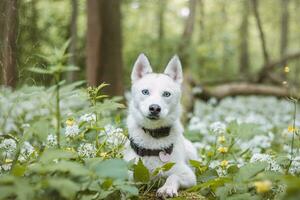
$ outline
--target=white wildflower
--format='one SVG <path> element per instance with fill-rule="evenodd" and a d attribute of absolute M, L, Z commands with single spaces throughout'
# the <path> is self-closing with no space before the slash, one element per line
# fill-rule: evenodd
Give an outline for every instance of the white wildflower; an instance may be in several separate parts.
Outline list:
<path fill-rule="evenodd" d="M 220 166 L 220 161 L 216 160 L 214 160 L 210 162 L 209 167 L 210 168 L 214 169 L 218 166 Z"/>
<path fill-rule="evenodd" d="M 223 123 L 218 121 L 216 122 L 215 122 L 210 125 L 210 129 L 213 133 L 218 134 L 222 134 L 226 132 L 226 125 Z"/>
<path fill-rule="evenodd" d="M 202 150 L 206 150 L 206 151 L 211 149 L 211 146 L 206 144 L 207 143 L 198 142 L 194 142 L 193 145 L 196 149 Z"/>
<path fill-rule="evenodd" d="M 250 160 L 250 163 L 261 162 L 266 162 L 270 165 L 265 169 L 267 170 L 279 172 L 282 172 L 282 169 L 278 163 L 274 160 L 273 160 L 271 156 L 267 154 L 263 154 L 257 153 L 253 155 Z"/>
<path fill-rule="evenodd" d="M 82 157 L 88 158 L 92 158 L 96 156 L 96 149 L 95 145 L 88 143 L 83 143 L 85 144 L 81 144 L 78 148 L 77 150 L 79 155 Z"/>
<path fill-rule="evenodd" d="M 299 175 L 300 173 L 300 156 L 297 156 L 294 158 L 289 170 L 292 174 L 297 175 Z"/>
<path fill-rule="evenodd" d="M 96 115 L 92 113 L 88 113 L 90 114 L 85 114 L 82 116 L 81 116 L 79 120 L 82 122 L 92 122 L 96 121 Z"/>
<path fill-rule="evenodd" d="M 26 141 L 27 142 L 24 142 L 23 146 L 22 146 L 19 158 L 20 161 L 23 162 L 27 160 L 32 154 L 33 152 L 34 154 L 34 148 L 30 143 Z"/>
<path fill-rule="evenodd" d="M 12 163 L 4 163 L 6 164 L 2 164 L 0 167 L 0 171 L 3 171 L 1 170 L 5 171 L 9 171 L 11 169 Z"/>
<path fill-rule="evenodd" d="M 80 130 L 77 124 L 73 123 L 75 124 L 69 125 L 71 126 L 66 126 L 65 135 L 68 137 L 73 137 L 77 136 L 80 132 Z"/>
<path fill-rule="evenodd" d="M 47 143 L 49 146 L 53 146 L 57 145 L 57 139 L 56 135 L 50 134 L 47 136 Z"/>
<path fill-rule="evenodd" d="M 0 149 L 1 149 L 5 150 L 3 152 L 3 156 L 7 158 L 11 158 L 13 157 L 16 150 L 17 145 L 15 141 L 16 140 L 10 139 L 4 139 L 0 144 Z"/>
<path fill-rule="evenodd" d="M 224 162 L 224 161 L 221 162 L 217 160 L 214 160 L 210 162 L 209 167 L 209 168 L 214 169 L 217 171 L 219 177 L 220 176 L 225 176 L 227 175 L 227 171 L 226 169 L 230 166 L 227 164 L 231 162 L 227 161 L 226 162 L 227 167 L 226 165 L 226 167 L 222 167 L 222 166 Z"/>
<path fill-rule="evenodd" d="M 26 123 L 24 125 L 23 123 L 21 127 L 24 129 L 31 127 L 30 126 L 30 124 Z"/>
<path fill-rule="evenodd" d="M 239 144 L 241 149 L 244 151 L 247 149 L 248 149 L 253 153 L 262 153 L 260 152 L 264 149 L 270 148 L 271 146 L 271 144 L 274 138 L 274 134 L 270 132 L 268 135 L 269 136 L 263 135 L 257 135 L 252 139 L 251 140 L 246 142 L 242 142 Z"/>
<path fill-rule="evenodd" d="M 107 139 L 106 141 L 110 144 L 115 145 L 119 145 L 123 143 L 127 139 L 123 133 L 123 129 L 121 128 L 115 128 L 113 125 L 109 124 L 105 126 L 103 131 L 100 132 L 100 136 L 105 136 L 106 134 Z"/>

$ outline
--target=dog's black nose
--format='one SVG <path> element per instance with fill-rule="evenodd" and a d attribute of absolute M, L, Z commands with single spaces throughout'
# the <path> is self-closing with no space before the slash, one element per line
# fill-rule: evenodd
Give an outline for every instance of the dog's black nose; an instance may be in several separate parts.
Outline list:
<path fill-rule="evenodd" d="M 158 115 L 160 113 L 161 109 L 161 107 L 160 106 L 156 104 L 153 104 L 149 106 L 149 110 L 152 115 Z"/>

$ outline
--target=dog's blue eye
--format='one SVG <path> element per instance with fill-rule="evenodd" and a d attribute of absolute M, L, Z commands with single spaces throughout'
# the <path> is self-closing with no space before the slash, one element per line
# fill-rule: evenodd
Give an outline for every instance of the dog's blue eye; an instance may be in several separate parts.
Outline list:
<path fill-rule="evenodd" d="M 166 91 L 164 92 L 163 93 L 163 97 L 168 97 L 172 94 L 171 93 Z"/>
<path fill-rule="evenodd" d="M 143 95 L 149 95 L 150 94 L 148 89 L 143 89 L 142 92 Z"/>

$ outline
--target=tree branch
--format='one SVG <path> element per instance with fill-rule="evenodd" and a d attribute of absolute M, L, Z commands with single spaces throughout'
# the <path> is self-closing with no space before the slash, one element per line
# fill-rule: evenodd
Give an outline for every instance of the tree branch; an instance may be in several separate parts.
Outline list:
<path fill-rule="evenodd" d="M 255 84 L 244 82 L 240 82 L 242 83 L 235 82 L 237 83 L 232 83 L 220 85 L 213 87 L 206 87 L 200 88 L 203 90 L 199 93 L 195 94 L 196 97 L 202 99 L 207 100 L 210 98 L 214 97 L 218 99 L 221 99 L 225 97 L 230 96 L 245 95 L 243 96 L 252 95 L 260 95 L 269 96 L 284 97 L 288 97 L 293 96 L 287 88 L 283 87 L 267 85 L 259 84 Z M 299 94 L 295 96 L 299 97 Z"/>

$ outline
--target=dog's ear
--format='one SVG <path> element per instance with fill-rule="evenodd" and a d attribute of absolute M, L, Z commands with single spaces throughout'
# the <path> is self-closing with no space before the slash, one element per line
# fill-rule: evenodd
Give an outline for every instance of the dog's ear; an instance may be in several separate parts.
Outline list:
<path fill-rule="evenodd" d="M 181 84 L 183 80 L 183 76 L 181 63 L 178 56 L 176 54 L 169 62 L 164 72 L 166 74 L 171 77 L 174 81 L 180 84 Z"/>
<path fill-rule="evenodd" d="M 132 82 L 134 82 L 140 79 L 148 73 L 152 73 L 152 69 L 149 62 L 148 58 L 147 58 L 143 53 L 139 55 L 135 63 L 131 74 L 131 78 Z"/>

